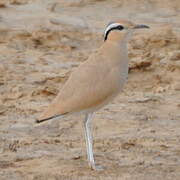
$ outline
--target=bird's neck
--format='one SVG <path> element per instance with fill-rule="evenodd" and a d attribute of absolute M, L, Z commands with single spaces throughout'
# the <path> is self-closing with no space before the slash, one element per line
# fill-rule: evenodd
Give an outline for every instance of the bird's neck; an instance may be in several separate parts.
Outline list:
<path fill-rule="evenodd" d="M 121 58 L 123 61 L 124 57 L 127 57 L 128 51 L 127 44 L 128 46 L 128 40 L 126 39 L 120 39 L 122 40 L 107 41 L 106 43 L 109 48 L 111 48 L 108 50 L 114 54 L 117 54 L 118 56 L 119 57 L 123 57 Z"/>
<path fill-rule="evenodd" d="M 118 40 L 116 39 L 110 39 L 105 42 L 104 45 L 103 45 L 106 52 L 104 52 L 107 58 L 106 59 L 110 61 L 116 66 L 119 66 L 120 64 L 120 68 L 124 68 L 127 69 L 128 67 L 128 53 L 127 42 L 128 42 L 127 38 L 119 38 Z"/>
<path fill-rule="evenodd" d="M 128 42 L 131 37 L 132 33 L 130 32 L 126 32 L 112 31 L 109 35 L 107 39 L 108 42 L 123 44 L 127 45 Z"/>

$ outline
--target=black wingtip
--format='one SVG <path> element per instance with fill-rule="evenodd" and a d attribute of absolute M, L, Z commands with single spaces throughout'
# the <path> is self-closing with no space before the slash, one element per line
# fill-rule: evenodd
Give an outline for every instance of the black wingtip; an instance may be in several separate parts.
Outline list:
<path fill-rule="evenodd" d="M 48 118 L 42 119 L 37 119 L 36 118 L 35 123 L 42 123 L 42 122 L 50 120 L 54 118 L 62 116 L 67 114 L 68 113 L 63 113 L 65 114 L 55 115 L 53 116 Z"/>
<path fill-rule="evenodd" d="M 37 119 L 36 118 L 35 123 L 39 123 L 38 124 L 43 122 L 44 121 L 46 120 L 44 119 L 41 120 Z"/>
<path fill-rule="evenodd" d="M 41 120 L 37 119 L 35 121 L 35 123 L 41 123 L 48 120 L 55 118 L 57 116 L 52 116 L 54 117 L 50 117 L 45 119 L 39 119 Z"/>
<path fill-rule="evenodd" d="M 36 123 L 41 123 L 41 120 L 36 119 L 35 122 Z"/>

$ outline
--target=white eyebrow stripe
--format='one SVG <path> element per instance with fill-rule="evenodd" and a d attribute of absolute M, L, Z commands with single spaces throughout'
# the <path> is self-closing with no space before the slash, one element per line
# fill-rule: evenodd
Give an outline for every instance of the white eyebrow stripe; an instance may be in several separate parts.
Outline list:
<path fill-rule="evenodd" d="M 106 36 L 106 33 L 111 29 L 116 27 L 120 25 L 119 23 L 113 23 L 111 24 L 105 29 L 104 36 Z"/>

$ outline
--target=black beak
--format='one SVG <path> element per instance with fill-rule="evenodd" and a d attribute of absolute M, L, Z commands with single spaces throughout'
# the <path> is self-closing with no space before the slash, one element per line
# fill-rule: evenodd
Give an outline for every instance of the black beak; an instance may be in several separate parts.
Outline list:
<path fill-rule="evenodd" d="M 146 25 L 141 24 L 139 25 L 135 25 L 133 29 L 137 29 L 146 28 L 150 28 L 150 27 Z"/>

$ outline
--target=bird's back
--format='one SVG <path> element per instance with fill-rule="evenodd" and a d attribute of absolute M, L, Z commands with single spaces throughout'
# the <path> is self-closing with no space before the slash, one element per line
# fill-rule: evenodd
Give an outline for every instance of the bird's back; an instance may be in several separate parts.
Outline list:
<path fill-rule="evenodd" d="M 126 80 L 127 76 L 128 69 L 127 54 L 126 49 L 125 49 L 117 44 L 112 44 L 104 43 L 97 53 L 93 54 L 88 60 L 80 65 L 71 75 L 58 95 L 44 113 L 42 114 L 41 119 L 50 117 L 56 115 L 60 114 L 77 112 L 86 111 L 94 111 L 101 107 L 105 104 L 109 102 L 113 97 L 117 95 L 122 88 Z"/>

